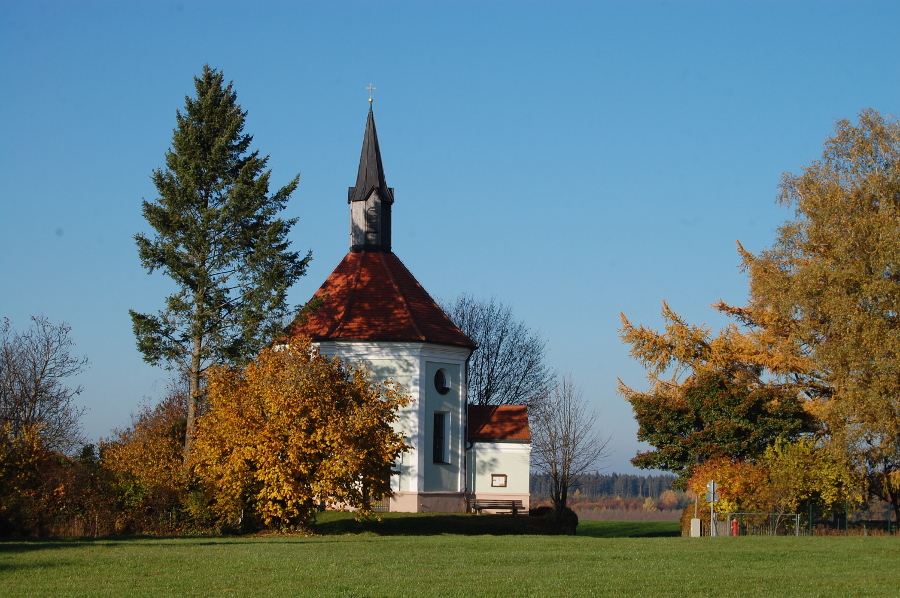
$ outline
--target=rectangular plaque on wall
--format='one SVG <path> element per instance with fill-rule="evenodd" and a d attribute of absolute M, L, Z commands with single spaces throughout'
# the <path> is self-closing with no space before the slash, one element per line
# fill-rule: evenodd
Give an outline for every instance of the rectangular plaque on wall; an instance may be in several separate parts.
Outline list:
<path fill-rule="evenodd" d="M 507 487 L 507 474 L 491 474 L 491 487 Z"/>

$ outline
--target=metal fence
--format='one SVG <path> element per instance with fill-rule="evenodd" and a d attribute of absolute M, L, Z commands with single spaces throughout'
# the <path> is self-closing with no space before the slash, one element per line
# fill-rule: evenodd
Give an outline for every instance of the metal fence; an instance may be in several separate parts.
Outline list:
<path fill-rule="evenodd" d="M 749 535 L 800 535 L 801 531 L 800 522 L 800 516 L 796 514 L 770 513 L 716 513 L 716 535 L 724 536 Z"/>
<path fill-rule="evenodd" d="M 371 507 L 373 512 L 390 512 L 390 495 L 388 495 L 379 500 L 372 500 Z"/>

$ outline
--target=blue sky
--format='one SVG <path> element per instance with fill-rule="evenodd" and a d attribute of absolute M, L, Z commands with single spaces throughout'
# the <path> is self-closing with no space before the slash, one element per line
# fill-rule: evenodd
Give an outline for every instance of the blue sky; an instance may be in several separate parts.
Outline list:
<path fill-rule="evenodd" d="M 376 117 L 388 184 L 395 188 L 394 250 L 433 296 L 451 298 L 462 292 L 500 299 L 547 338 L 551 366 L 573 374 L 614 440 L 607 471 L 634 472 L 628 461 L 639 448 L 630 407 L 616 392 L 617 377 L 641 388 L 644 374 L 618 339 L 620 311 L 636 322 L 658 327 L 662 299 L 693 322 L 725 324 L 708 306 L 720 298 L 740 305 L 748 290 L 735 249 L 736 239 L 755 252 L 771 243 L 776 225 L 792 214 L 773 203 L 782 171 L 797 171 L 818 156 L 836 118 L 854 118 L 865 107 L 900 115 L 900 4 L 893 2 L 275 2 L 11 2 L 0 0 L 0 59 L 3 142 L 0 146 L 0 316 L 25 329 L 31 313 L 70 323 L 78 351 L 91 359 L 90 369 L 79 377 L 86 433 L 94 439 L 126 425 L 143 400 L 155 401 L 164 391 L 168 372 L 145 364 L 135 346 L 127 310 L 156 312 L 172 286 L 162 275 L 148 276 L 139 263 L 132 236 L 148 229 L 140 214 L 141 200 L 157 198 L 149 174 L 163 163 L 179 108 L 205 62 L 224 71 L 249 114 L 246 128 L 273 170 L 274 188 L 303 173 L 285 216 L 301 218 L 291 237 L 297 250 L 312 249 L 315 262 L 290 295 L 296 305 L 308 298 L 348 250 L 346 188 L 354 183 L 368 106 L 366 86 L 374 83 Z"/>

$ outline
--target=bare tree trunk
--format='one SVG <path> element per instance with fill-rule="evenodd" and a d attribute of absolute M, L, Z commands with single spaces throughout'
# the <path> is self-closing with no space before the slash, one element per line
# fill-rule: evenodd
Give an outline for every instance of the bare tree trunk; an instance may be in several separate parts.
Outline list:
<path fill-rule="evenodd" d="M 895 499 L 893 503 L 893 508 L 895 517 L 894 518 L 896 527 L 900 527 L 900 504 Z"/>
<path fill-rule="evenodd" d="M 196 420 L 198 416 L 201 396 L 201 368 L 202 338 L 199 332 L 195 332 L 193 343 L 190 368 L 188 372 L 189 382 L 189 392 L 187 410 L 184 456 L 185 467 L 190 462 L 192 442 L 195 432 Z M 201 311 L 203 305 L 198 305 L 197 312 Z"/>
<path fill-rule="evenodd" d="M 886 493 L 885 491 L 886 498 L 889 503 L 889 512 L 893 509 L 895 521 L 900 528 L 900 495 L 893 491 L 890 480 L 889 478 L 885 480 Z"/>
<path fill-rule="evenodd" d="M 581 392 L 568 374 L 559 379 L 546 397 L 539 401 L 530 412 L 532 439 L 532 465 L 535 470 L 549 476 L 552 482 L 552 498 L 558 524 L 564 519 L 568 493 L 581 476 L 598 464 L 608 452 L 609 438 L 603 435 L 597 425 L 598 413 L 593 410 L 587 410 Z"/>
<path fill-rule="evenodd" d="M 192 357 L 191 367 L 189 373 L 189 395 L 187 405 L 187 415 L 186 430 L 184 452 L 184 460 L 186 466 L 189 461 L 191 456 L 192 439 L 195 433 L 195 426 L 197 415 L 199 410 L 200 388 L 200 372 L 199 339 L 195 339 L 194 350 Z"/>
<path fill-rule="evenodd" d="M 555 484 L 558 486 L 554 492 L 553 499 L 556 521 L 561 521 L 564 511 L 567 506 L 568 490 L 568 482 L 561 481 Z"/>

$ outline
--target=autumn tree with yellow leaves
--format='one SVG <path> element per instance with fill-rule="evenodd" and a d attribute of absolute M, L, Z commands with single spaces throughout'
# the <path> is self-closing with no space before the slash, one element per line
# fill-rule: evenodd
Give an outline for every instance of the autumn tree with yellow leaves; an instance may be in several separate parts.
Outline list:
<path fill-rule="evenodd" d="M 859 508 L 865 501 L 864 486 L 857 472 L 849 467 L 843 454 L 810 438 L 802 438 L 794 442 L 777 441 L 755 460 L 721 457 L 708 460 L 694 469 L 687 487 L 699 496 L 704 495 L 709 479 L 718 482 L 720 499 L 716 506 L 720 512 L 783 513 L 805 512 L 812 504 L 825 511 L 837 507 L 843 509 L 848 505 Z"/>
<path fill-rule="evenodd" d="M 781 182 L 779 202 L 795 209 L 795 217 L 779 227 L 773 247 L 755 255 L 741 249 L 744 267 L 750 277 L 750 300 L 747 307 L 734 313 L 763 330 L 771 346 L 790 351 L 809 365 L 796 371 L 794 379 L 810 410 L 822 424 L 822 432 L 830 444 L 842 451 L 866 477 L 870 493 L 892 504 L 896 516 L 900 521 L 900 123 L 871 110 L 862 112 L 856 125 L 846 120 L 838 121 L 834 135 L 825 142 L 823 154 L 798 175 L 786 173 Z"/>
<path fill-rule="evenodd" d="M 767 473 L 771 501 L 780 512 L 800 512 L 810 505 L 817 505 L 826 511 L 838 505 L 859 507 L 866 501 L 865 484 L 860 471 L 852 466 L 844 452 L 832 444 L 818 442 L 813 438 L 804 438 L 792 443 L 779 442 L 767 449 L 762 461 Z"/>
<path fill-rule="evenodd" d="M 796 211 L 778 230 L 773 246 L 755 255 L 738 246 L 750 284 L 749 304 L 739 308 L 719 302 L 714 307 L 737 320 L 714 338 L 706 328 L 687 325 L 665 307 L 666 333 L 658 333 L 623 320 L 622 339 L 632 347 L 631 354 L 647 367 L 652 387 L 644 393 L 623 385 L 619 388 L 635 408 L 643 437 L 661 452 L 668 443 L 684 443 L 685 428 L 663 427 L 655 420 L 691 419 L 680 407 L 699 384 L 715 376 L 748 391 L 773 393 L 767 405 L 779 408 L 795 398 L 817 427 L 801 444 L 781 444 L 780 466 L 797 469 L 814 462 L 829 465 L 808 481 L 809 489 L 795 488 L 788 494 L 827 503 L 840 494 L 850 501 L 863 490 L 890 503 L 900 521 L 900 122 L 866 109 L 856 125 L 846 120 L 837 121 L 834 135 L 825 142 L 823 155 L 798 174 L 784 173 L 778 201 Z M 710 456 L 693 449 L 680 455 L 680 465 L 689 468 L 690 454 L 698 465 Z M 757 448 L 756 460 L 779 441 L 792 441 L 790 434 L 769 435 L 768 446 Z M 732 419 L 738 411 L 725 403 L 719 412 Z M 732 463 L 746 460 L 751 455 L 730 454 Z M 639 409 L 643 406 L 654 416 L 642 418 Z"/>
<path fill-rule="evenodd" d="M 223 523 L 239 524 L 242 518 L 252 514 L 268 526 L 291 527 L 304 526 L 320 503 L 333 508 L 353 509 L 363 516 L 371 514 L 372 502 L 390 493 L 392 465 L 407 447 L 392 424 L 397 421 L 397 410 L 411 401 L 394 382 L 373 383 L 365 366 L 355 367 L 321 355 L 308 339 L 297 339 L 265 349 L 245 369 L 215 368 L 208 374 L 208 410 L 198 421 L 191 466 L 208 491 L 213 510 Z"/>
<path fill-rule="evenodd" d="M 39 484 L 37 480 L 37 468 L 45 452 L 38 429 L 30 425 L 18 431 L 9 423 L 5 423 L 0 429 L 0 537 L 28 527 L 28 513 L 32 510 L 29 498 L 34 495 L 34 490 Z"/>

